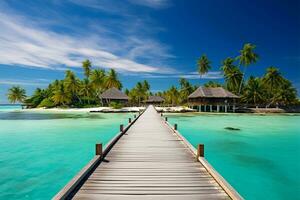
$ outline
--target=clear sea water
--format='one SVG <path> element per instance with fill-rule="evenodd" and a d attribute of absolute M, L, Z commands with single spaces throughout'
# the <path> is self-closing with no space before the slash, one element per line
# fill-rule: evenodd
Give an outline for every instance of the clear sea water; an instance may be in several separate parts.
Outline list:
<path fill-rule="evenodd" d="M 49 199 L 55 195 L 89 160 L 93 158 L 95 151 L 95 144 L 98 142 L 106 143 L 119 131 L 119 123 L 127 124 L 128 118 L 133 116 L 133 114 L 128 114 L 74 113 L 24 112 L 20 111 L 20 106 L 0 106 L 0 199 L 6 200 L 11 199 Z"/>
<path fill-rule="evenodd" d="M 269 115 L 231 114 L 170 114 L 168 117 L 171 124 L 177 123 L 179 130 L 183 136 L 195 146 L 199 143 L 205 144 L 205 157 L 222 176 L 246 199 L 270 199 L 274 200 L 279 199 L 300 199 L 300 115 L 278 114 Z M 232 131 L 224 129 L 226 127 L 240 128 L 240 131 Z"/>

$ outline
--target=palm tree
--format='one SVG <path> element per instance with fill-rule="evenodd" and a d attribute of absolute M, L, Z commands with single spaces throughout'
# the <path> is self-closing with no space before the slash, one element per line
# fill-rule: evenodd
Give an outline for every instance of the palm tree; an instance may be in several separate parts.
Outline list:
<path fill-rule="evenodd" d="M 274 100 L 274 102 L 278 103 L 281 105 L 285 105 L 292 104 L 297 102 L 297 91 L 292 85 L 290 81 L 286 79 L 283 79 L 279 89 L 276 92 L 273 98 Z"/>
<path fill-rule="evenodd" d="M 191 84 L 184 78 L 180 78 L 179 82 L 180 84 L 180 92 L 179 90 L 180 96 L 180 102 L 186 102 L 189 95 L 193 92 L 193 88 Z"/>
<path fill-rule="evenodd" d="M 96 92 L 97 97 L 102 91 L 103 93 L 104 88 L 105 88 L 104 84 L 105 78 L 105 71 L 100 69 L 96 69 L 94 70 L 93 70 L 90 77 L 91 81 L 91 84 L 93 88 Z"/>
<path fill-rule="evenodd" d="M 171 87 L 168 91 L 164 92 L 164 98 L 165 98 L 167 103 L 171 104 L 173 106 L 178 104 L 180 100 L 179 94 L 180 95 L 176 87 L 175 86 L 171 86 Z"/>
<path fill-rule="evenodd" d="M 122 84 L 121 83 L 118 79 L 118 77 L 116 71 L 113 69 L 111 69 L 107 75 L 105 79 L 105 83 L 104 84 L 107 90 L 108 89 L 114 87 L 120 89 L 122 88 Z"/>
<path fill-rule="evenodd" d="M 13 86 L 13 87 L 9 89 L 7 96 L 9 101 L 12 103 L 21 102 L 21 103 L 25 100 L 26 96 L 26 93 L 25 89 L 24 89 L 19 86 Z"/>
<path fill-rule="evenodd" d="M 83 97 L 84 95 L 85 100 L 86 98 L 89 105 L 90 103 L 90 99 L 92 92 L 92 87 L 90 83 L 89 79 L 85 78 L 81 83 L 81 87 L 80 92 Z"/>
<path fill-rule="evenodd" d="M 150 87 L 150 85 L 147 80 L 144 80 L 143 83 L 144 94 L 143 95 L 144 100 L 145 100 L 148 98 L 150 91 L 149 93 Z"/>
<path fill-rule="evenodd" d="M 138 103 L 140 107 L 141 98 L 142 99 L 144 97 L 145 93 L 145 89 L 144 85 L 140 82 L 138 82 L 135 88 L 137 90 L 135 90 L 138 97 Z"/>
<path fill-rule="evenodd" d="M 248 43 L 244 45 L 242 50 L 240 50 L 240 55 L 236 58 L 240 61 L 239 62 L 240 67 L 241 65 L 244 66 L 243 76 L 242 77 L 242 81 L 240 83 L 239 90 L 238 94 L 242 93 L 241 92 L 242 85 L 246 71 L 246 68 L 251 64 L 256 63 L 258 59 L 258 55 L 254 52 L 254 50 L 256 47 L 256 46 L 249 43 Z"/>
<path fill-rule="evenodd" d="M 39 89 L 41 88 L 36 88 L 36 89 L 31 97 L 25 100 L 24 103 L 29 107 L 37 107 L 43 100 L 43 99 L 47 98 L 47 91 L 45 90 Z"/>
<path fill-rule="evenodd" d="M 262 103 L 264 100 L 264 94 L 265 92 L 263 87 L 262 82 L 260 78 L 256 78 L 252 76 L 251 76 L 247 82 L 242 98 L 243 101 L 247 103 L 250 103 L 256 105 L 259 103 Z"/>
<path fill-rule="evenodd" d="M 57 84 L 57 88 L 54 89 L 52 98 L 51 98 L 53 101 L 55 105 L 61 105 L 65 106 L 65 105 L 70 103 L 71 101 L 71 95 L 66 89 L 63 83 L 61 82 L 60 81 L 58 86 Z"/>
<path fill-rule="evenodd" d="M 225 73 L 225 71 L 224 70 L 224 75 L 226 86 L 227 89 L 232 92 L 238 94 L 240 85 L 242 81 L 243 77 L 243 75 L 239 68 L 234 66 L 235 67 L 228 68 Z"/>
<path fill-rule="evenodd" d="M 197 61 L 198 73 L 199 71 L 200 76 L 204 75 L 205 74 L 209 71 L 210 68 L 211 70 L 211 64 L 210 66 L 211 62 L 208 59 L 206 55 L 205 54 L 201 56 Z"/>
<path fill-rule="evenodd" d="M 284 80 L 284 79 L 279 71 L 279 69 L 274 67 L 270 67 L 266 69 L 268 70 L 263 78 L 263 82 L 270 88 L 271 94 L 273 91 L 273 90 L 279 87 L 280 87 Z"/>
<path fill-rule="evenodd" d="M 222 62 L 222 66 L 220 68 L 224 73 L 225 74 L 229 73 L 232 69 L 236 67 L 234 64 L 234 60 L 235 61 L 233 58 L 229 57 L 227 58 Z"/>
<path fill-rule="evenodd" d="M 82 62 L 82 66 L 84 70 L 84 74 L 86 78 L 89 78 L 91 71 L 91 65 L 92 65 L 90 61 L 87 59 L 86 60 Z"/>
<path fill-rule="evenodd" d="M 64 79 L 65 89 L 69 92 L 70 92 L 72 97 L 76 97 L 79 101 L 81 104 L 81 100 L 78 94 L 80 87 L 80 81 L 72 71 L 68 70 L 66 72 L 65 81 Z"/>

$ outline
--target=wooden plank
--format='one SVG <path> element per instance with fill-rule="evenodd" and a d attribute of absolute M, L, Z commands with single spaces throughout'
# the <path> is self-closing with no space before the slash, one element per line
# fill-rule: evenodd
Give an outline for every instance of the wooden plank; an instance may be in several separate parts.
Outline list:
<path fill-rule="evenodd" d="M 82 185 L 73 198 L 76 199 L 122 199 L 120 200 L 137 199 L 173 199 L 177 200 L 182 199 L 230 199 L 223 187 L 201 162 L 195 162 L 195 149 L 189 147 L 184 138 L 178 136 L 159 115 L 151 105 L 140 117 L 131 127 L 126 130 L 126 135 L 122 135 L 117 141 L 109 147 L 110 151 L 106 153 L 105 158 L 106 162 L 101 162 Z"/>

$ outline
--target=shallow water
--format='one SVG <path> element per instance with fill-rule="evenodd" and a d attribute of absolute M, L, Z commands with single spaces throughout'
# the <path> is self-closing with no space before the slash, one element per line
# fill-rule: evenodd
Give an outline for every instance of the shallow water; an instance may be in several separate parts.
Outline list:
<path fill-rule="evenodd" d="M 59 191 L 89 160 L 93 158 L 95 150 L 95 143 L 101 142 L 105 144 L 119 131 L 119 124 L 126 124 L 128 120 L 134 114 L 117 113 L 119 114 L 83 113 L 58 113 L 25 112 L 15 109 L 20 109 L 20 107 L 6 107 L 0 106 L 0 192 L 0 199 L 49 199 Z"/>
<path fill-rule="evenodd" d="M 300 119 L 300 115 L 265 115 L 233 114 L 170 114 L 168 117 L 171 124 L 177 123 L 179 130 L 183 136 L 195 146 L 199 143 L 205 144 L 205 157 L 222 176 L 246 199 L 300 199 L 300 193 Z M 226 126 L 241 129 L 233 131 L 224 129 Z"/>

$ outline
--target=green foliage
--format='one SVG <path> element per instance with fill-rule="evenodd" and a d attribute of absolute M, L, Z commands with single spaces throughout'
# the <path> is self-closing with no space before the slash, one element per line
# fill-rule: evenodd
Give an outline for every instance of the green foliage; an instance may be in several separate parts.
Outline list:
<path fill-rule="evenodd" d="M 84 71 L 84 74 L 86 78 L 90 78 L 89 77 L 91 73 L 91 66 L 92 66 L 91 62 L 87 59 L 86 60 L 82 62 L 82 66 Z"/>
<path fill-rule="evenodd" d="M 256 63 L 258 59 L 258 54 L 255 53 L 254 50 L 256 47 L 256 46 L 249 43 L 248 43 L 244 45 L 242 50 L 240 50 L 240 54 L 237 58 L 239 61 L 239 65 L 245 66 L 244 67 L 244 71 L 242 75 L 242 80 L 240 82 L 238 94 L 240 94 L 242 89 L 243 81 L 246 71 L 246 67 L 250 65 L 251 64 Z"/>
<path fill-rule="evenodd" d="M 25 104 L 29 107 L 37 107 L 43 100 L 44 99 L 46 98 L 48 94 L 47 95 L 47 90 L 43 90 L 39 88 L 37 88 L 34 92 L 34 94 L 29 98 L 24 101 Z"/>
<path fill-rule="evenodd" d="M 65 106 L 71 103 L 71 95 L 66 89 L 63 83 L 63 81 L 62 81 L 56 86 L 55 87 L 53 91 L 53 95 L 51 99 L 57 107 L 58 106 Z"/>
<path fill-rule="evenodd" d="M 201 76 L 207 73 L 210 68 L 211 70 L 211 65 L 210 65 L 211 63 L 205 54 L 201 56 L 197 61 L 197 65 L 198 71 L 200 75 Z"/>
<path fill-rule="evenodd" d="M 246 84 L 242 98 L 242 101 L 249 104 L 253 104 L 255 105 L 264 103 L 264 99 L 265 89 L 261 79 L 260 78 L 256 78 L 252 76 L 251 76 L 247 82 L 247 84 Z"/>
<path fill-rule="evenodd" d="M 19 102 L 23 103 L 26 97 L 26 93 L 25 89 L 24 89 L 19 86 L 12 86 L 14 87 L 10 88 L 7 95 L 9 102 L 14 103 Z"/>
<path fill-rule="evenodd" d="M 187 102 L 188 98 L 188 97 L 194 90 L 194 89 L 191 83 L 190 83 L 184 78 L 180 78 L 179 82 L 180 84 L 180 92 L 179 90 L 180 96 L 180 100 L 178 100 L 182 103 Z"/>
<path fill-rule="evenodd" d="M 221 87 L 223 86 L 219 83 L 214 81 L 210 81 L 206 83 L 205 82 L 204 87 L 213 87 L 213 88 L 217 87 Z"/>
<path fill-rule="evenodd" d="M 44 98 L 46 99 L 43 99 L 39 105 L 36 107 L 43 107 L 50 108 L 55 107 L 55 103 L 49 98 Z"/>
<path fill-rule="evenodd" d="M 129 99 L 130 97 L 130 102 L 133 104 L 138 104 L 140 107 L 141 102 L 147 99 L 149 95 L 150 86 L 148 82 L 145 80 L 142 82 L 138 82 L 134 88 L 130 91 L 128 93 Z M 126 94 L 126 91 L 125 92 Z"/>
<path fill-rule="evenodd" d="M 178 105 L 180 102 L 180 93 L 175 86 L 171 86 L 171 88 L 163 93 L 163 96 L 165 100 L 165 103 L 173 106 Z"/>
<path fill-rule="evenodd" d="M 258 55 L 254 52 L 254 50 L 256 47 L 255 45 L 248 43 L 244 45 L 242 50 L 240 50 L 240 55 L 236 58 L 239 60 L 239 64 L 246 67 L 250 65 L 251 64 L 256 63 L 258 59 Z"/>
<path fill-rule="evenodd" d="M 121 109 L 123 106 L 124 105 L 119 102 L 118 102 L 113 101 L 109 103 L 109 107 L 111 107 L 115 109 Z"/>
<path fill-rule="evenodd" d="M 104 86 L 106 75 L 104 70 L 98 69 L 94 69 L 96 70 L 93 70 L 90 77 L 91 83 L 92 86 L 96 93 L 96 97 L 97 96 L 105 90 L 105 86 Z"/>
<path fill-rule="evenodd" d="M 118 89 L 122 89 L 122 85 L 120 81 L 119 82 L 118 77 L 116 71 L 113 69 L 111 69 L 108 73 L 105 78 L 104 85 L 105 85 L 105 89 L 113 88 L 114 87 Z"/>

